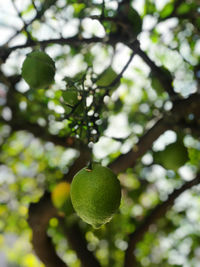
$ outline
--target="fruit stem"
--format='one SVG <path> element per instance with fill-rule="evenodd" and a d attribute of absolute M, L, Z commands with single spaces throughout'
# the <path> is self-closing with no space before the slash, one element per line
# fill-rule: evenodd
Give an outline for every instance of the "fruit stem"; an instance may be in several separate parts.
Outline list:
<path fill-rule="evenodd" d="M 92 164 L 93 163 L 92 160 L 90 160 L 87 167 L 90 171 L 91 170 L 93 169 Z"/>

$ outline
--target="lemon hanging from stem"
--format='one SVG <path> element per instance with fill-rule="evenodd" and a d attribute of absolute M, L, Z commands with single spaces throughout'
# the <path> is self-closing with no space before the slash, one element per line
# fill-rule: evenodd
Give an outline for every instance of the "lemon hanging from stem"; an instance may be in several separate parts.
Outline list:
<path fill-rule="evenodd" d="M 121 198 L 121 190 L 119 181 L 116 176 L 111 169 L 102 166 L 98 164 L 93 164 L 92 169 L 89 169 L 86 167 L 80 170 L 74 177 L 71 186 L 70 193 L 73 207 L 79 216 L 86 222 L 91 225 L 95 228 L 99 228 L 103 224 L 109 222 L 119 207 Z"/>

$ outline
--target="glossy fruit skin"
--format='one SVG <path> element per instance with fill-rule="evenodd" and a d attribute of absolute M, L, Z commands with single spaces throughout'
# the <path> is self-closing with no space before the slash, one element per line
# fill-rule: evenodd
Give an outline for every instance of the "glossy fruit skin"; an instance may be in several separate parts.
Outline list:
<path fill-rule="evenodd" d="M 84 168 L 79 171 L 74 177 L 71 186 L 70 193 L 73 207 L 79 216 L 86 222 L 91 225 L 95 228 L 99 228 L 101 225 L 106 223 L 110 221 L 112 217 L 119 207 L 121 199 L 121 190 L 119 181 L 116 176 L 109 168 L 101 166 L 102 165 L 94 164 L 91 171 L 91 169 Z"/>
<path fill-rule="evenodd" d="M 30 53 L 29 53 L 23 63 L 22 68 L 22 75 L 23 79 L 27 82 L 30 87 L 36 89 L 44 89 L 54 82 L 55 68 L 55 64 L 53 60 L 45 53 L 41 51 L 34 51 Z"/>

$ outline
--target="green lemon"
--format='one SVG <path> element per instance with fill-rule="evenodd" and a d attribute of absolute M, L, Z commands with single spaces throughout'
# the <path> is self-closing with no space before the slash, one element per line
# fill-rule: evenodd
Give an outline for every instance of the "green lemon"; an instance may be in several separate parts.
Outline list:
<path fill-rule="evenodd" d="M 45 53 L 41 51 L 34 51 L 30 53 L 29 53 L 23 63 L 22 68 L 22 76 L 24 80 L 28 83 L 31 88 L 38 89 L 42 89 L 46 88 L 51 84 L 52 84 L 54 80 L 55 70 L 55 64 L 53 60 Z"/>
<path fill-rule="evenodd" d="M 70 194 L 70 184 L 66 182 L 60 182 L 60 183 L 56 185 L 51 193 L 51 199 L 54 206 L 59 210 L 63 212 L 68 215 L 72 214 L 74 211 L 71 203 Z"/>
<path fill-rule="evenodd" d="M 114 173 L 108 168 L 102 166 L 98 164 L 94 164 L 92 169 L 84 168 L 79 171 L 74 177 L 71 186 L 70 193 L 73 207 L 79 216 L 86 222 L 91 225 L 95 228 L 99 228 L 101 225 L 106 223 L 110 221 L 112 217 L 119 207 L 121 198 L 121 190 L 119 181 Z"/>
<path fill-rule="evenodd" d="M 188 161 L 189 159 L 187 148 L 184 146 L 183 142 L 179 141 L 174 142 L 174 143 L 167 145 L 163 151 L 159 151 L 155 153 L 154 158 L 155 162 L 156 162 L 162 165 L 164 168 L 169 169 L 176 171 Z"/>

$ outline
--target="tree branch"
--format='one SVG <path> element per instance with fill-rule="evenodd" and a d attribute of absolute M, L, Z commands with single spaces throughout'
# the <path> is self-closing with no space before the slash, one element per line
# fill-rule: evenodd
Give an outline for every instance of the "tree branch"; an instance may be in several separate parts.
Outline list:
<path fill-rule="evenodd" d="M 29 217 L 28 221 L 31 228 L 33 232 L 33 237 L 32 241 L 34 249 L 37 255 L 41 260 L 48 267 L 66 267 L 67 265 L 57 256 L 54 248 L 50 238 L 47 236 L 46 232 L 49 220 L 54 216 L 58 216 L 57 211 L 51 202 L 50 193 L 45 193 L 43 197 L 36 203 L 30 205 L 29 212 Z M 79 228 L 78 224 L 74 224 L 69 227 L 66 226 L 63 219 L 59 219 L 70 245 L 75 251 L 80 259 L 84 267 L 100 267 L 100 263 L 98 261 L 94 256 L 87 248 L 87 243 Z M 90 158 L 91 154 L 89 150 L 83 147 L 80 155 L 75 161 L 66 175 L 64 180 L 71 181 L 73 177 L 81 168 L 85 167 Z"/>
<path fill-rule="evenodd" d="M 91 159 L 91 152 L 89 148 L 85 146 L 82 146 L 80 150 L 80 154 L 78 158 L 74 161 L 73 165 L 70 167 L 69 172 L 65 175 L 64 180 L 71 182 L 74 176 L 78 171 L 86 166 Z"/>
<path fill-rule="evenodd" d="M 1 117 L 0 118 L 0 122 L 7 124 L 12 128 L 12 131 L 23 131 L 21 130 L 27 131 L 33 134 L 34 136 L 39 138 L 45 141 L 49 141 L 55 144 L 55 145 L 59 145 L 65 147 L 77 147 L 78 143 L 78 141 L 74 138 L 69 136 L 67 137 L 60 137 L 49 133 L 46 129 L 46 127 L 42 127 L 40 126 L 36 123 L 30 123 L 29 121 L 25 121 L 20 112 L 18 105 L 17 100 L 15 100 L 15 94 L 21 94 L 17 92 L 14 90 L 16 83 L 21 79 L 21 75 L 5 76 L 4 74 L 1 70 L 0 73 L 0 81 L 2 81 L 7 87 L 8 85 L 9 90 L 7 94 L 7 105 L 11 110 L 13 115 L 11 120 L 8 121 Z"/>
<path fill-rule="evenodd" d="M 70 228 L 66 227 L 65 223 L 63 219 L 61 219 L 60 222 L 62 226 L 64 232 L 69 242 L 71 247 L 76 251 L 77 255 L 81 262 L 83 267 L 101 267 L 100 263 L 98 261 L 93 254 L 93 253 L 90 252 L 87 247 L 87 242 L 84 237 L 82 233 L 78 224 L 76 223 L 73 224 Z"/>
<path fill-rule="evenodd" d="M 133 149 L 126 154 L 120 155 L 116 160 L 112 162 L 109 166 L 116 174 L 124 171 L 129 167 L 133 167 L 136 163 L 137 159 L 146 153 L 147 150 L 151 148 L 153 142 L 163 133 L 168 129 L 170 128 L 170 124 L 169 126 L 163 118 L 158 121 L 157 121 L 153 127 L 142 136 L 137 144 L 133 148 Z"/>
<path fill-rule="evenodd" d="M 155 123 L 153 127 L 148 130 L 140 139 L 138 143 L 128 153 L 121 155 L 108 166 L 117 174 L 124 171 L 128 168 L 134 166 L 139 158 L 145 154 L 152 146 L 153 142 L 162 134 L 169 129 L 175 129 L 178 127 L 178 123 L 181 119 L 186 118 L 189 114 L 193 114 L 196 118 L 198 120 L 200 113 L 199 107 L 200 103 L 200 94 L 194 94 L 185 99 L 179 99 L 174 102 L 174 106 L 171 111 L 167 112 L 163 117 Z"/>
<path fill-rule="evenodd" d="M 42 127 L 35 123 L 31 123 L 23 121 L 21 121 L 15 118 L 9 121 L 7 121 L 2 118 L 0 118 L 0 122 L 2 122 L 9 125 L 11 127 L 12 131 L 26 131 L 33 134 L 36 138 L 38 138 L 46 142 L 51 142 L 55 144 L 55 145 L 59 145 L 65 147 L 77 148 L 77 142 L 75 138 L 68 136 L 70 137 L 61 137 L 54 135 L 51 134 L 45 130 L 46 129 Z"/>
<path fill-rule="evenodd" d="M 123 76 L 124 73 L 128 67 L 132 60 L 135 55 L 135 51 L 134 53 L 133 51 L 129 59 L 121 71 L 117 76 L 108 86 L 109 87 L 111 87 L 115 85 L 119 82 L 120 82 L 120 80 Z"/>
<path fill-rule="evenodd" d="M 9 50 L 9 53 L 17 49 L 20 49 L 29 47 L 33 47 L 37 45 L 42 45 L 40 46 L 44 47 L 50 44 L 54 44 L 67 45 L 65 44 L 72 45 L 78 45 L 96 43 L 104 43 L 104 42 L 108 43 L 108 41 L 106 41 L 102 38 L 95 37 L 89 38 L 84 38 L 78 35 L 68 38 L 56 38 L 45 40 L 39 41 L 35 40 L 31 40 L 29 43 L 25 43 L 25 44 L 13 46 L 9 48 L 6 49 Z M 112 41 L 109 42 L 112 43 Z"/>
<path fill-rule="evenodd" d="M 150 68 L 154 75 L 156 75 L 157 79 L 158 79 L 165 90 L 169 95 L 172 99 L 177 98 L 178 96 L 178 95 L 174 90 L 172 84 L 173 80 L 172 77 L 169 72 L 168 72 L 162 68 L 157 66 L 139 46 L 139 41 L 137 41 L 138 43 L 138 45 L 136 46 L 132 44 L 128 46 L 140 56 L 143 60 Z"/>
<path fill-rule="evenodd" d="M 94 37 L 88 38 L 83 38 L 82 36 L 78 35 L 75 36 L 67 38 L 56 38 L 45 40 L 37 41 L 39 40 L 28 40 L 30 41 L 23 44 L 14 46 L 7 48 L 6 46 L 0 48 L 0 56 L 1 58 L 1 54 L 4 59 L 8 57 L 10 53 L 18 49 L 24 49 L 22 48 L 32 47 L 40 45 L 40 46 L 45 47 L 51 44 L 70 45 L 78 46 L 79 45 L 97 43 L 104 43 L 108 44 L 113 45 L 120 41 L 126 43 L 127 40 L 118 40 L 120 39 L 115 37 L 105 38 Z"/>
<path fill-rule="evenodd" d="M 144 235 L 148 230 L 149 226 L 156 222 L 158 219 L 165 215 L 167 211 L 174 203 L 174 202 L 183 192 L 200 183 L 200 174 L 198 174 L 196 178 L 191 181 L 184 183 L 181 188 L 177 189 L 176 189 L 169 195 L 167 200 L 160 204 L 155 207 L 139 226 L 133 233 L 129 235 L 128 239 L 129 239 L 128 243 L 128 247 L 125 254 L 125 258 L 124 267 L 131 267 L 136 266 L 137 262 L 134 254 L 133 254 L 136 247 L 136 246 L 140 240 L 141 241 Z"/>
<path fill-rule="evenodd" d="M 55 1 L 45 1 L 40 10 L 37 9 L 33 1 L 32 2 L 33 5 L 36 11 L 36 15 L 27 23 L 23 20 L 23 18 L 19 12 L 18 15 L 22 20 L 24 24 L 22 28 L 16 31 L 15 34 L 10 37 L 4 45 L 5 46 L 7 47 L 9 44 L 16 36 L 24 31 L 25 31 L 28 36 L 27 43 L 28 44 L 32 41 L 31 36 L 27 29 L 35 20 L 37 20 L 41 19 L 45 12 L 47 10 L 53 5 L 54 5 L 57 0 L 53 0 Z"/>
<path fill-rule="evenodd" d="M 47 267 L 57 267 L 55 266 L 63 267 L 67 267 L 67 264 L 62 261 L 57 255 L 55 251 L 54 245 L 52 243 L 51 239 L 47 236 L 46 232 L 50 218 L 51 218 L 57 215 L 57 211 L 53 206 L 49 200 L 50 198 L 49 194 L 46 193 L 40 200 L 38 203 L 33 203 L 30 205 L 29 212 L 29 217 L 28 222 L 30 226 L 32 229 L 32 242 L 34 249 L 35 252 L 40 259 L 45 265 Z"/>

